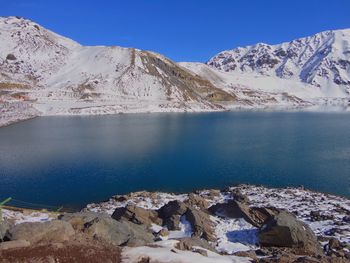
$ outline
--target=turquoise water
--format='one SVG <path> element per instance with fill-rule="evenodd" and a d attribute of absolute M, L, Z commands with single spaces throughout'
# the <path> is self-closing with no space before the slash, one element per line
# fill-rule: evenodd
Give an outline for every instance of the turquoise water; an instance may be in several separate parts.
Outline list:
<path fill-rule="evenodd" d="M 350 114 L 342 113 L 286 113 L 254 112 L 225 112 L 219 113 L 184 114 L 141 114 L 83 117 L 41 117 L 0 129 L 0 199 L 10 196 L 20 200 L 51 205 L 66 205 L 80 207 L 89 202 L 100 201 L 115 195 L 143 189 L 181 192 L 201 188 L 223 187 L 238 183 L 249 183 L 280 187 L 301 185 L 316 190 L 350 197 Z"/>

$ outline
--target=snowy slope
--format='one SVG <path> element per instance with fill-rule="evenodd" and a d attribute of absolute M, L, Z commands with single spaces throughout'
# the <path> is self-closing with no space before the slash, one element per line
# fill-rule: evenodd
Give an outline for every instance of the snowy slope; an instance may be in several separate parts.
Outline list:
<path fill-rule="evenodd" d="M 315 108 L 330 104 L 346 110 L 349 104 L 350 78 L 350 30 L 329 31 L 320 33 L 313 36 L 274 46 L 263 44 L 221 52 L 206 64 L 196 63 L 176 63 L 157 53 L 130 48 L 99 46 L 83 46 L 74 41 L 56 34 L 29 20 L 18 17 L 0 17 L 0 126 L 41 115 L 106 114 L 138 112 L 160 112 L 213 111 L 243 108 L 254 109 L 270 108 L 285 109 L 311 107 Z"/>
<path fill-rule="evenodd" d="M 252 46 L 242 47 L 222 52 L 210 59 L 207 63 L 210 67 L 226 72 L 237 73 L 254 73 L 258 75 L 265 76 L 277 77 L 281 79 L 289 79 L 294 81 L 312 85 L 320 89 L 325 97 L 345 97 L 349 96 L 350 90 L 350 28 L 345 30 L 327 31 L 319 33 L 309 37 L 302 38 L 276 45 L 271 45 L 260 43 Z"/>
<path fill-rule="evenodd" d="M 60 36 L 26 19 L 14 17 L 0 18 L 0 102 L 24 101 L 44 115 L 85 114 L 97 114 L 127 112 L 182 111 L 202 111 L 223 110 L 222 102 L 234 101 L 235 97 L 217 88 L 210 83 L 161 55 L 151 52 L 130 48 L 98 46 L 83 46 L 73 41 Z"/>

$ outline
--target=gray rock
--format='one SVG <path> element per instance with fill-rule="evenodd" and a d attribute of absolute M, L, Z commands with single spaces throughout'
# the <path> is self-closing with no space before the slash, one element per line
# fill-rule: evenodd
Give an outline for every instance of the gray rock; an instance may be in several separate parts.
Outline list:
<path fill-rule="evenodd" d="M 118 221 L 105 214 L 89 212 L 83 212 L 79 213 L 67 214 L 60 218 L 63 220 L 69 222 L 73 225 L 75 229 L 80 231 L 86 235 L 90 237 L 98 240 L 102 240 L 117 246 L 124 245 L 144 245 L 154 241 L 154 237 L 146 226 L 135 224 L 131 222 L 127 221 Z"/>
<path fill-rule="evenodd" d="M 185 214 L 186 218 L 190 223 L 192 227 L 193 232 L 192 236 L 196 237 L 203 238 L 208 241 L 216 241 L 216 240 L 213 221 L 210 219 L 210 215 L 206 213 L 192 208 L 188 208 Z"/>
<path fill-rule="evenodd" d="M 287 212 L 281 211 L 278 215 L 272 216 L 262 228 L 259 234 L 259 243 L 263 246 L 289 247 L 294 248 L 298 248 L 307 254 L 317 255 L 322 253 L 322 250 L 319 244 L 315 235 L 309 226 L 298 220 L 294 215 Z"/>
<path fill-rule="evenodd" d="M 53 220 L 46 222 L 28 222 L 16 225 L 8 231 L 7 237 L 11 240 L 24 240 L 28 241 L 32 244 L 46 242 L 62 242 L 67 241 L 76 233 L 70 223 L 58 220 Z"/>
<path fill-rule="evenodd" d="M 143 225 L 133 224 L 135 223 L 124 221 L 126 222 L 121 222 L 126 226 L 124 226 L 130 233 L 130 237 L 126 244 L 126 245 L 131 246 L 142 246 L 155 241 L 155 239 L 154 235 L 150 232 L 149 228 Z"/>
<path fill-rule="evenodd" d="M 89 236 L 95 239 L 104 241 L 118 246 L 121 245 L 126 244 L 131 237 L 131 232 L 126 228 L 124 224 L 115 220 L 111 218 L 101 217 L 97 217 L 91 221 L 86 223 L 84 227 L 83 232 Z"/>

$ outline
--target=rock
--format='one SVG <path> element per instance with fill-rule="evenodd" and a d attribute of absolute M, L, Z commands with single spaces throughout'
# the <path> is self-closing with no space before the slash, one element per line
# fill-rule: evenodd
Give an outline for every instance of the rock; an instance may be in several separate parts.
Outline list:
<path fill-rule="evenodd" d="M 122 221 L 120 222 L 110 217 L 106 214 L 97 213 L 91 212 L 81 212 L 77 213 L 67 214 L 60 218 L 60 220 L 69 222 L 73 225 L 75 229 L 81 231 L 85 235 L 91 238 L 104 241 L 114 245 L 136 245 L 138 244 L 143 245 L 154 241 L 154 236 L 150 232 L 146 226 L 139 225 L 128 221 Z"/>
<path fill-rule="evenodd" d="M 330 238 L 329 242 L 328 243 L 328 248 L 335 250 L 343 249 L 342 248 L 342 246 L 339 240 L 335 238 Z"/>
<path fill-rule="evenodd" d="M 188 206 L 197 207 L 201 210 L 204 210 L 208 208 L 209 204 L 207 200 L 200 196 L 196 194 L 191 193 L 188 195 L 188 199 L 185 202 Z"/>
<path fill-rule="evenodd" d="M 9 54 L 6 56 L 6 60 L 16 60 L 17 59 L 13 54 Z"/>
<path fill-rule="evenodd" d="M 310 218 L 312 222 L 328 220 L 333 220 L 334 218 L 334 216 L 332 215 L 324 215 L 320 213 L 322 212 L 318 211 L 311 211 L 310 214 Z"/>
<path fill-rule="evenodd" d="M 344 216 L 342 220 L 347 223 L 350 223 L 350 216 Z"/>
<path fill-rule="evenodd" d="M 83 231 L 85 234 L 97 240 L 101 240 L 118 246 L 123 245 L 127 243 L 131 236 L 131 232 L 126 228 L 124 224 L 115 220 L 111 218 L 100 217 L 96 217 L 96 218 L 89 222 L 85 224 Z"/>
<path fill-rule="evenodd" d="M 248 197 L 246 195 L 242 194 L 240 190 L 238 189 L 234 189 L 230 191 L 230 194 L 232 199 L 241 203 L 243 203 L 249 205 L 250 202 Z"/>
<path fill-rule="evenodd" d="M 271 246 L 282 247 L 299 248 L 301 252 L 306 254 L 317 255 L 322 253 L 322 250 L 319 244 L 315 235 L 312 231 L 309 226 L 298 220 L 294 215 L 287 212 L 281 211 L 278 215 L 272 216 L 262 228 L 259 234 L 259 243 L 263 246 Z"/>
<path fill-rule="evenodd" d="M 17 248 L 22 248 L 30 246 L 30 242 L 29 242 L 26 240 L 12 240 L 14 241 L 1 242 L 0 245 L 0 250 L 12 249 Z"/>
<path fill-rule="evenodd" d="M 104 241 L 114 245 L 136 245 L 138 244 L 143 245 L 154 241 L 154 237 L 146 226 L 135 224 L 126 220 L 120 222 L 112 218 L 106 214 L 90 212 L 80 212 L 76 213 L 66 214 L 60 217 L 60 220 L 70 222 L 76 230 L 91 238 Z"/>
<path fill-rule="evenodd" d="M 164 237 L 169 236 L 169 231 L 166 229 L 164 228 L 160 230 L 157 234 L 159 236 L 160 236 Z"/>
<path fill-rule="evenodd" d="M 147 244 L 152 243 L 155 241 L 155 237 L 153 235 L 150 231 L 149 228 L 143 225 L 134 224 L 134 223 L 127 221 L 123 221 L 125 222 L 120 222 L 125 225 L 123 227 L 129 231 L 130 235 L 129 240 L 123 245 L 132 246 L 143 246 Z"/>
<path fill-rule="evenodd" d="M 218 197 L 219 197 L 221 192 L 220 191 L 220 190 L 215 189 L 211 189 L 209 190 L 208 191 L 208 196 L 213 197 L 211 198 Z"/>
<path fill-rule="evenodd" d="M 97 218 L 110 218 L 107 214 L 92 212 L 79 212 L 75 213 L 69 213 L 58 216 L 60 220 L 68 222 L 72 225 L 75 230 L 80 231 L 84 231 L 85 227 L 86 224 L 92 221 Z"/>
<path fill-rule="evenodd" d="M 164 225 L 170 230 L 174 231 L 175 230 L 181 230 L 179 225 L 181 220 L 181 216 L 179 215 L 172 215 L 172 216 L 168 218 L 164 221 Z"/>
<path fill-rule="evenodd" d="M 257 255 L 255 251 L 251 250 L 252 251 L 239 251 L 234 253 L 235 256 L 242 257 L 246 257 L 250 258 L 254 260 L 254 262 L 258 260 L 258 259 Z"/>
<path fill-rule="evenodd" d="M 192 227 L 193 232 L 192 236 L 196 237 L 203 238 L 208 241 L 216 241 L 214 226 L 213 222 L 210 218 L 210 215 L 201 211 L 193 209 L 194 208 L 188 208 L 185 214 L 186 219 L 189 221 Z"/>
<path fill-rule="evenodd" d="M 7 221 L 3 220 L 1 220 L 0 223 L 0 243 L 3 240 L 6 234 L 10 227 L 9 223 Z"/>
<path fill-rule="evenodd" d="M 230 218 L 243 218 L 249 223 L 257 227 L 261 227 L 266 221 L 269 217 L 278 213 L 279 213 L 279 210 L 272 208 L 268 208 L 252 207 L 252 208 L 245 204 L 234 200 L 230 200 L 226 203 L 219 203 L 212 206 L 208 209 L 211 213 L 215 215 L 224 216 Z"/>
<path fill-rule="evenodd" d="M 7 237 L 11 240 L 24 240 L 28 241 L 32 244 L 45 242 L 49 243 L 50 242 L 62 242 L 67 241 L 76 233 L 70 223 L 64 221 L 56 220 L 52 220 L 44 223 L 38 222 L 28 222 L 16 225 L 8 231 Z"/>
<path fill-rule="evenodd" d="M 150 226 L 152 223 L 157 224 L 162 224 L 162 220 L 158 217 L 158 215 L 157 211 L 149 209 L 145 209 L 134 205 L 128 205 L 125 207 L 116 208 L 116 209 L 112 215 L 112 219 L 118 220 L 125 219 L 132 222 L 136 224 L 144 224 L 148 226 Z"/>
<path fill-rule="evenodd" d="M 162 224 L 166 226 L 170 230 L 180 230 L 179 224 L 180 222 L 180 217 L 187 211 L 187 207 L 183 202 L 176 200 L 169 202 L 158 210 L 158 214 L 161 219 L 164 220 Z"/>
<path fill-rule="evenodd" d="M 201 239 L 197 237 L 185 237 L 187 238 L 182 238 L 178 240 L 180 241 L 176 244 L 176 248 L 180 250 L 185 250 L 192 251 L 193 247 L 200 247 L 210 251 L 216 252 L 214 248 L 205 240 Z"/>

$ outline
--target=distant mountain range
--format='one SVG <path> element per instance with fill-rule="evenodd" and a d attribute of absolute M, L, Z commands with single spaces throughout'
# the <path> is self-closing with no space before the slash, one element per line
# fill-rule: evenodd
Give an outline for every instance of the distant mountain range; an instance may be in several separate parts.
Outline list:
<path fill-rule="evenodd" d="M 306 107 L 319 108 L 331 105 L 346 110 L 349 104 L 350 82 L 350 30 L 327 31 L 308 37 L 277 45 L 260 44 L 221 52 L 206 63 L 176 63 L 157 53 L 130 48 L 98 46 L 83 46 L 74 41 L 56 34 L 29 20 L 18 17 L 2 17 L 0 23 L 0 126 L 19 120 L 41 115 L 106 114 L 137 112 L 207 111 L 259 108 L 286 109 Z"/>

